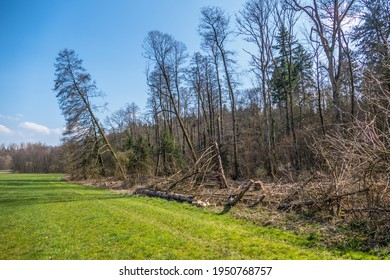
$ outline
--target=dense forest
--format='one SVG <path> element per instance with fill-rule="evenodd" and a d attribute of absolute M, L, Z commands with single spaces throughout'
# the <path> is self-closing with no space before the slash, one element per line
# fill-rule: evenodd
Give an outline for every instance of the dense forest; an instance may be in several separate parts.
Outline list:
<path fill-rule="evenodd" d="M 65 171 L 61 154 L 62 147 L 54 147 L 41 143 L 21 143 L 23 144 L 0 145 L 0 170 L 13 170 L 22 173 L 62 173 Z"/>
<path fill-rule="evenodd" d="M 147 112 L 142 115 L 138 106 L 132 102 L 106 118 L 105 123 L 99 122 L 93 100 L 101 95 L 89 73 L 82 67 L 82 61 L 73 50 L 64 49 L 57 57 L 55 90 L 67 123 L 64 141 L 68 172 L 80 176 L 118 176 L 169 175 L 192 167 L 204 151 L 216 142 L 220 149 L 223 167 L 228 176 L 235 179 L 257 176 L 293 176 L 303 171 L 326 170 L 334 164 L 342 164 L 343 153 L 349 159 L 366 149 L 367 157 L 386 156 L 389 127 L 388 116 L 389 86 L 389 5 L 387 1 L 315 1 L 313 6 L 301 6 L 298 1 L 250 1 L 237 13 L 235 21 L 218 7 L 206 7 L 202 9 L 198 31 L 202 41 L 199 52 L 191 55 L 187 53 L 185 44 L 160 31 L 152 31 L 147 34 L 143 44 L 148 70 L 146 81 L 149 87 Z M 238 36 L 254 45 L 248 52 L 251 58 L 252 87 L 243 89 L 236 69 L 235 52 L 228 44 Z M 304 18 L 311 26 L 305 25 L 305 30 L 298 29 L 297 24 Z M 355 157 L 354 162 L 358 167 L 362 163 Z"/>
<path fill-rule="evenodd" d="M 382 228 L 382 233 L 390 228 L 387 222 L 389 212 L 390 112 L 390 5 L 388 0 L 329 0 L 297 1 L 250 0 L 232 17 L 219 7 L 204 7 L 200 12 L 200 20 L 197 30 L 202 42 L 197 53 L 188 54 L 185 43 L 179 41 L 171 35 L 157 30 L 149 32 L 142 43 L 147 67 L 148 103 L 144 113 L 130 99 L 123 108 L 108 116 L 102 121 L 98 119 L 99 109 L 94 102 L 103 96 L 75 51 L 66 49 L 60 51 L 55 64 L 55 93 L 66 122 L 62 146 L 56 148 L 33 144 L 0 148 L 0 169 L 5 166 L 23 172 L 56 172 L 64 170 L 74 178 L 116 177 L 136 183 L 151 177 L 164 179 L 171 190 L 178 182 L 205 187 L 225 188 L 235 182 L 253 179 L 265 181 L 301 182 L 300 186 L 288 193 L 280 207 L 317 207 L 337 217 L 345 213 L 355 213 Z M 232 40 L 245 40 L 250 67 L 246 72 L 238 71 L 236 49 L 231 48 Z M 244 76 L 250 76 L 251 85 L 242 83 Z"/>

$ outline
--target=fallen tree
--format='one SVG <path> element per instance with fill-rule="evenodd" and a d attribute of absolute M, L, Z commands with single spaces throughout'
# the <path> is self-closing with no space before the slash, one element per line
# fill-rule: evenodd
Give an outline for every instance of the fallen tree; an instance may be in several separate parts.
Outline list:
<path fill-rule="evenodd" d="M 161 198 L 169 200 L 174 200 L 174 201 L 191 203 L 191 204 L 196 200 L 192 197 L 174 193 L 170 193 L 163 191 L 159 191 L 145 188 L 141 188 L 136 190 L 133 194 L 138 195 L 142 195 L 150 197 L 154 197 Z"/>
<path fill-rule="evenodd" d="M 224 214 L 230 211 L 230 209 L 238 203 L 253 184 L 255 182 L 252 180 L 250 180 L 241 190 L 237 195 L 229 197 L 228 201 L 225 205 L 223 211 L 222 210 L 221 214 Z"/>

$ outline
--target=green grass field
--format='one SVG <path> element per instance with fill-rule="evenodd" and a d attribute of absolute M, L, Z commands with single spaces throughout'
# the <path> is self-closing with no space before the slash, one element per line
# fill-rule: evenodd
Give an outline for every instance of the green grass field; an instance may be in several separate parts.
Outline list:
<path fill-rule="evenodd" d="M 0 259 L 166 259 L 306 259 L 375 258 L 372 256 L 357 252 L 343 253 L 336 251 L 326 251 L 307 236 L 299 236 L 276 229 L 256 226 L 252 223 L 235 219 L 227 215 L 222 216 L 205 209 L 200 209 L 189 205 L 157 199 L 125 196 L 109 191 L 64 182 L 61 175 L 0 174 Z"/>

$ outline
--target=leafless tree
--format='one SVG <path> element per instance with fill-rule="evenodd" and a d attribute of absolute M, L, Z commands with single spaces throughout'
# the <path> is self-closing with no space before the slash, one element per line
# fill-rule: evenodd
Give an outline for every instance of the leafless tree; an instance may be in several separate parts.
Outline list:
<path fill-rule="evenodd" d="M 66 130 L 64 134 L 66 138 L 74 143 L 84 150 L 84 156 L 89 153 L 95 153 L 101 162 L 101 153 L 106 149 L 111 153 L 119 170 L 121 178 L 126 178 L 126 173 L 124 168 L 118 158 L 94 112 L 90 99 L 101 95 L 91 77 L 82 66 L 82 60 L 80 60 L 74 50 L 65 49 L 60 51 L 56 59 L 55 70 L 56 77 L 54 89 L 58 102 L 66 121 Z M 87 151 L 82 146 L 87 143 L 91 144 L 88 146 L 93 150 Z M 80 157 L 75 150 L 71 151 L 75 158 Z M 100 137 L 104 145 L 99 145 Z"/>
<path fill-rule="evenodd" d="M 310 38 L 314 40 L 314 34 L 318 35 L 322 47 L 327 60 L 327 70 L 332 87 L 334 114 L 335 122 L 340 123 L 342 119 L 342 114 L 340 100 L 340 93 L 343 58 L 343 38 L 342 36 L 344 25 L 350 14 L 355 0 L 311 0 L 309 4 L 308 1 L 291 0 L 287 0 L 290 6 L 299 11 L 303 11 L 305 13 L 312 23 L 310 34 L 311 34 Z"/>
<path fill-rule="evenodd" d="M 233 172 L 232 177 L 236 178 L 240 177 L 240 172 L 238 159 L 237 142 L 237 130 L 236 109 L 236 105 L 235 103 L 236 99 L 233 82 L 232 73 L 230 65 L 233 62 L 231 58 L 232 54 L 226 47 L 226 44 L 232 34 L 232 31 L 230 27 L 230 19 L 221 8 L 215 7 L 204 7 L 201 11 L 201 22 L 199 25 L 199 32 L 201 36 L 203 45 L 210 46 L 211 50 L 216 50 L 218 53 L 222 61 L 224 71 L 230 99 L 232 121 L 233 143 Z M 217 54 L 213 53 L 214 57 Z"/>
<path fill-rule="evenodd" d="M 263 103 L 263 117 L 265 124 L 265 140 L 267 148 L 266 163 L 266 168 L 270 176 L 275 173 L 275 163 L 273 157 L 273 147 L 271 138 L 272 130 L 272 110 L 270 94 L 270 68 L 272 64 L 272 49 L 275 33 L 275 27 L 272 22 L 272 15 L 275 8 L 274 1 L 266 0 L 251 0 L 245 4 L 237 19 L 239 25 L 240 33 L 244 36 L 245 40 L 255 45 L 255 51 L 247 51 L 251 57 L 251 62 L 252 70 L 259 82 L 259 86 Z"/>
<path fill-rule="evenodd" d="M 198 159 L 190 137 L 183 121 L 180 110 L 180 89 L 179 82 L 180 84 L 181 67 L 187 55 L 185 51 L 186 49 L 184 44 L 174 39 L 171 35 L 163 33 L 159 31 L 151 31 L 145 39 L 144 44 L 145 55 L 148 59 L 156 64 L 156 69 L 163 79 L 164 84 L 166 91 L 165 95 L 169 101 L 169 109 L 168 113 L 172 110 L 178 122 L 187 144 L 189 148 L 191 157 L 194 162 Z"/>

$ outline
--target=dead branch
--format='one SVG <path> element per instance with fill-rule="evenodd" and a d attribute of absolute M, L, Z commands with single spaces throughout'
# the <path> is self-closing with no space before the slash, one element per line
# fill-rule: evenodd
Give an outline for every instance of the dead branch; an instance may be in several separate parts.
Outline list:
<path fill-rule="evenodd" d="M 220 154 L 219 148 L 217 142 L 214 142 L 214 150 L 216 154 L 217 158 L 217 162 L 220 179 L 220 180 L 222 184 L 222 188 L 228 188 L 228 184 L 225 176 L 224 171 Z"/>
<path fill-rule="evenodd" d="M 252 180 L 250 180 L 242 189 L 238 195 L 234 197 L 234 196 L 229 197 L 229 199 L 224 208 L 221 214 L 224 214 L 228 212 L 231 208 L 237 204 L 249 189 L 252 185 L 255 182 Z"/>
<path fill-rule="evenodd" d="M 340 199 L 346 197 L 365 192 L 369 191 L 366 187 L 365 189 L 363 189 L 351 192 L 341 194 L 326 198 L 325 200 L 315 200 L 295 201 L 291 201 L 287 203 L 286 202 L 282 202 L 276 209 L 286 211 L 292 209 L 296 209 L 297 207 L 318 205 L 317 206 L 331 203 L 335 201 L 340 201 Z"/>
<path fill-rule="evenodd" d="M 251 204 L 248 206 L 251 208 L 253 208 L 260 204 L 264 199 L 265 199 L 266 195 L 263 195 L 261 196 L 255 201 Z"/>

